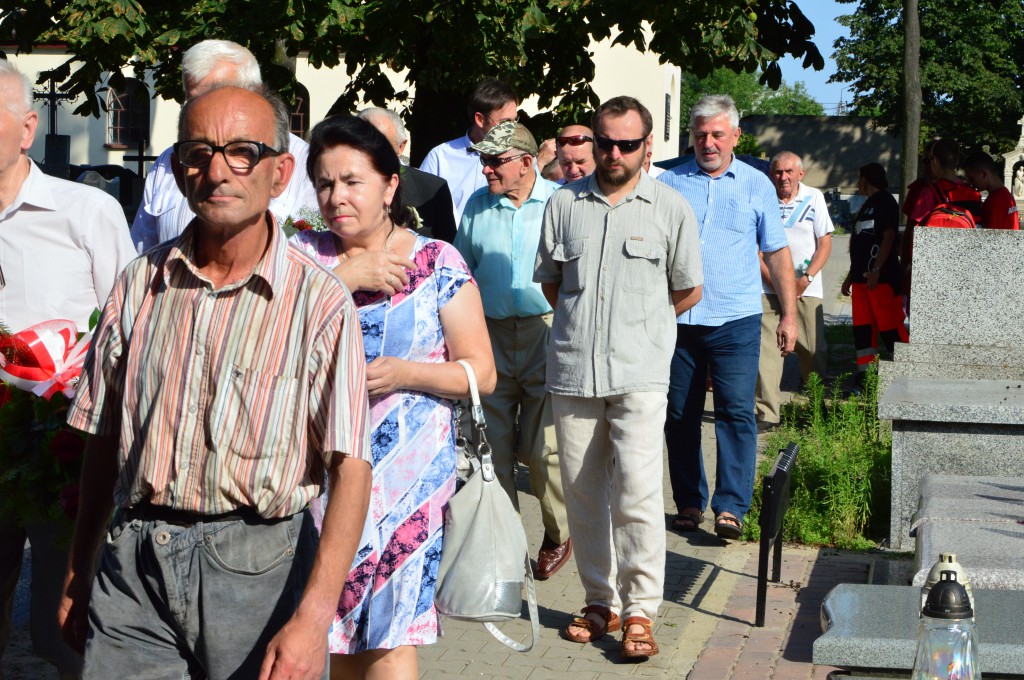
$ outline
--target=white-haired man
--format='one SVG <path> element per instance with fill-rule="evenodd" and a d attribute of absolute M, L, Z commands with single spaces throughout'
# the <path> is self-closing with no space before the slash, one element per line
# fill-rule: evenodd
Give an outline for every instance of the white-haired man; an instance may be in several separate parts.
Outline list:
<path fill-rule="evenodd" d="M 400 180 L 403 202 L 407 206 L 415 208 L 422 222 L 422 226 L 418 230 L 425 236 L 453 243 L 456 232 L 456 226 L 452 209 L 452 198 L 446 179 L 409 166 L 405 162 L 405 151 L 408 144 L 409 135 L 400 116 L 392 110 L 376 107 L 371 107 L 361 110 L 358 115 L 376 127 L 391 143 L 402 162 Z"/>
<path fill-rule="evenodd" d="M 822 192 L 802 183 L 805 172 L 801 157 L 792 151 L 784 151 L 774 156 L 770 166 L 770 176 L 778 197 L 780 213 L 788 240 L 796 278 L 797 315 L 798 335 L 796 346 L 802 376 L 806 379 L 811 372 L 817 372 L 823 379 L 826 375 L 826 350 L 822 304 L 823 290 L 821 272 L 831 254 L 831 234 L 834 230 Z M 780 382 L 782 377 L 783 357 L 775 350 L 777 340 L 775 332 L 782 314 L 779 298 L 771 284 L 770 273 L 762 257 L 760 266 L 763 285 L 761 343 L 755 406 L 759 429 L 769 429 L 779 424 L 781 399 Z"/>
<path fill-rule="evenodd" d="M 0 60 L 0 265 L 0 321 L 14 333 L 44 321 L 64 318 L 74 321 L 80 331 L 86 331 L 93 311 L 104 306 L 117 274 L 135 256 L 122 209 L 118 202 L 100 190 L 45 175 L 28 156 L 39 118 L 32 108 L 32 85 L 9 61 Z M 37 517 L 25 522 L 4 516 L 0 520 L 0 658 L 7 645 L 11 629 L 12 602 L 19 577 L 26 537 L 32 546 L 32 563 L 30 627 L 35 653 L 57 666 L 61 678 L 77 677 L 82 660 L 61 642 L 56 616 L 63 583 L 63 569 L 67 560 L 66 523 Z M 52 506 L 53 497 L 40 498 L 41 506 Z"/>
<path fill-rule="evenodd" d="M 140 254 L 158 244 L 178 236 L 195 216 L 175 182 L 171 168 L 172 148 L 168 148 L 158 157 L 146 179 L 142 201 L 131 228 L 132 238 Z M 182 81 L 187 101 L 217 86 L 232 85 L 248 89 L 260 88 L 262 84 L 259 64 L 249 50 L 234 42 L 223 40 L 205 40 L 188 49 L 182 56 Z M 319 211 L 314 189 L 305 172 L 308 145 L 295 135 L 289 135 L 289 152 L 295 157 L 298 168 L 285 190 L 271 201 L 270 210 L 282 226 L 288 218 L 298 219 L 303 211 L 316 215 Z"/>
<path fill-rule="evenodd" d="M 728 95 L 703 96 L 690 113 L 690 132 L 694 143 L 695 159 L 662 173 L 657 179 L 678 190 L 693 208 L 699 225 L 704 272 L 704 294 L 701 302 L 679 317 L 677 344 L 672 363 L 665 431 L 673 496 L 678 512 L 672 526 L 679 531 L 697 530 L 708 502 L 708 487 L 702 459 L 701 432 L 708 369 L 713 383 L 717 453 L 716 486 L 711 503 L 718 537 L 739 539 L 753 490 L 757 441 L 754 402 L 760 343 L 761 292 L 758 253 L 762 253 L 781 306 L 781 317 L 776 331 L 777 347 L 784 356 L 794 349 L 797 334 L 794 273 L 786 235 L 781 223 L 775 189 L 764 174 L 736 158 L 733 152 L 740 135 L 738 110 Z"/>

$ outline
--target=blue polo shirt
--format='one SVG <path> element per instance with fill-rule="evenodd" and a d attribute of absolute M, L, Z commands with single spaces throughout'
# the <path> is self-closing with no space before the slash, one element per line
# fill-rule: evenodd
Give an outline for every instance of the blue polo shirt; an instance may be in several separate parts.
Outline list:
<path fill-rule="evenodd" d="M 781 220 L 776 192 L 767 175 L 734 157 L 726 171 L 717 177 L 711 177 L 692 160 L 663 173 L 656 179 L 678 190 L 691 205 L 697 218 L 704 275 L 702 300 L 677 318 L 677 323 L 691 325 L 720 326 L 727 322 L 762 313 L 762 288 L 758 252 L 773 252 L 789 245 Z"/>
<path fill-rule="evenodd" d="M 540 284 L 533 281 L 534 265 L 540 240 L 544 211 L 548 198 L 560 187 L 538 175 L 533 188 L 525 202 L 518 208 L 503 194 L 493 195 L 485 187 L 474 192 L 467 203 L 454 243 L 469 267 L 480 288 L 485 316 L 496 320 L 519 316 L 533 316 L 552 312 L 544 296 Z"/>

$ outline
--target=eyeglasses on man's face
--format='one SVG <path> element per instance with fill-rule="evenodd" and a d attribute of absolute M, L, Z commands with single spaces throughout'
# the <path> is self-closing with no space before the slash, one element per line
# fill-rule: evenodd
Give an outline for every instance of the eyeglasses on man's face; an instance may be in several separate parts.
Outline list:
<path fill-rule="evenodd" d="M 173 151 L 179 163 L 186 168 L 201 169 L 208 167 L 216 153 L 222 153 L 229 167 L 236 170 L 252 170 L 264 157 L 280 155 L 281 152 L 261 142 L 243 140 L 230 142 L 222 146 L 215 145 L 202 141 L 189 140 L 178 142 L 173 145 Z"/>
<path fill-rule="evenodd" d="M 599 149 L 605 152 L 611 152 L 613 148 L 617 146 L 622 154 L 634 153 L 642 145 L 646 138 L 633 139 L 627 140 L 617 140 L 599 136 L 595 136 L 595 142 Z"/>
<path fill-rule="evenodd" d="M 522 153 L 520 154 L 507 157 L 485 156 L 480 156 L 480 161 L 483 166 L 491 169 L 495 169 L 511 161 L 519 159 L 530 154 Z"/>
<path fill-rule="evenodd" d="M 594 140 L 591 136 L 580 134 L 578 135 L 561 136 L 556 138 L 558 146 L 579 146 L 589 142 L 593 142 Z"/>

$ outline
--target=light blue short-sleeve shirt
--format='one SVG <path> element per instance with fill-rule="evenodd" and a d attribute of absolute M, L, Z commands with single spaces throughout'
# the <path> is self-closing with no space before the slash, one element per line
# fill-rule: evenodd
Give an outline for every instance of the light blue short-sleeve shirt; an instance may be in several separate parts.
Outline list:
<path fill-rule="evenodd" d="M 708 176 L 693 160 L 662 173 L 657 180 L 674 188 L 684 196 L 693 209 L 698 225 L 704 277 L 702 300 L 677 318 L 677 323 L 691 325 L 720 326 L 734 320 L 762 313 L 762 288 L 758 252 L 773 252 L 789 245 L 780 217 L 777 194 L 768 176 L 734 157 L 726 171 L 717 177 Z"/>
<path fill-rule="evenodd" d="M 545 208 L 548 199 L 560 187 L 535 173 L 536 180 L 529 196 L 518 209 L 504 194 L 491 194 L 486 186 L 477 190 L 467 203 L 454 243 L 469 267 L 480 288 L 485 315 L 493 319 L 542 315 L 552 312 L 539 283 L 533 282 L 534 268 Z"/>

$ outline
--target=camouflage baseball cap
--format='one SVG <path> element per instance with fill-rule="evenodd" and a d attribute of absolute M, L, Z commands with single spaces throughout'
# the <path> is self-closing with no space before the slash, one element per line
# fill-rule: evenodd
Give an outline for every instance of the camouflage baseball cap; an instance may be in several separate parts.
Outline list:
<path fill-rule="evenodd" d="M 534 137 L 526 127 L 515 121 L 502 121 L 495 125 L 487 134 L 484 139 L 469 148 L 483 155 L 500 155 L 512 149 L 517 149 L 533 155 L 538 154 L 538 146 Z"/>

